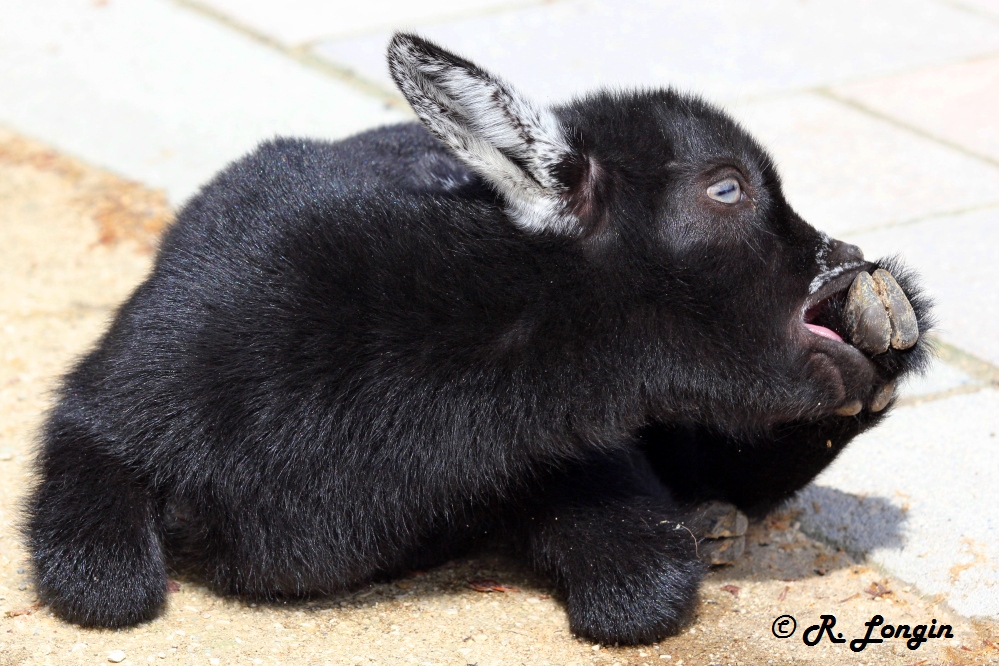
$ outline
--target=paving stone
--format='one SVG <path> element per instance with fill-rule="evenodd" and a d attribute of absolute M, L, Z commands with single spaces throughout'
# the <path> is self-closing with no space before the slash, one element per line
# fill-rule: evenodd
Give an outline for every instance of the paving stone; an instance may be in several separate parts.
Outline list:
<path fill-rule="evenodd" d="M 981 14 L 999 19 L 999 0 L 960 0 L 959 3 L 953 3 L 957 6 L 981 13 Z"/>
<path fill-rule="evenodd" d="M 601 86 L 674 85 L 721 100 L 850 81 L 995 52 L 999 47 L 999 33 L 990 19 L 939 2 L 886 0 L 875 3 L 849 0 L 834 3 L 772 0 L 765 2 L 698 2 L 638 0 L 583 0 L 550 4 L 472 18 L 421 26 L 419 32 L 497 71 L 536 98 L 559 100 Z M 315 45 L 316 53 L 391 88 L 383 56 L 391 30 L 379 33 L 356 38 L 324 41 Z"/>
<path fill-rule="evenodd" d="M 966 373 L 935 358 L 924 375 L 911 377 L 898 386 L 896 392 L 901 399 L 912 398 L 921 398 L 959 389 L 967 389 L 982 385 L 982 382 L 972 377 Z"/>
<path fill-rule="evenodd" d="M 999 113 L 999 57 L 946 65 L 835 88 L 834 93 L 929 133 L 959 145 L 972 152 L 987 156 L 999 164 L 999 124 L 995 121 Z"/>
<path fill-rule="evenodd" d="M 935 312 L 939 321 L 938 334 L 944 339 L 960 348 L 999 366 L 999 299 L 995 298 L 999 275 L 995 241 L 996 233 L 999 228 L 999 206 L 994 208 L 950 216 L 858 234 L 847 234 L 845 238 L 863 248 L 869 257 L 898 254 L 920 272 L 927 291 L 936 301 Z"/>
<path fill-rule="evenodd" d="M 999 467 L 994 463 L 999 434 L 999 391 L 986 389 L 979 392 L 897 409 L 880 427 L 859 437 L 797 500 L 802 528 L 851 550 L 866 553 L 872 561 L 898 577 L 916 585 L 926 595 L 942 594 L 950 606 L 963 615 L 999 618 L 999 524 Z"/>
<path fill-rule="evenodd" d="M 322 38 L 353 36 L 374 31 L 383 31 L 387 28 L 407 26 L 417 28 L 422 24 L 465 17 L 502 8 L 519 8 L 536 2 L 501 0 L 424 0 L 418 3 L 401 0 L 370 0 L 358 3 L 334 3 L 323 0 L 285 0 L 281 2 L 270 0 L 205 0 L 200 4 L 209 7 L 235 21 L 288 45 L 299 45 Z"/>
<path fill-rule="evenodd" d="M 729 110 L 761 140 L 775 158 L 790 202 L 807 221 L 830 234 L 838 235 L 877 225 L 999 202 L 999 169 L 820 95 L 807 93 L 784 98 L 732 105 Z"/>
<path fill-rule="evenodd" d="M 131 178 L 167 190 L 172 202 L 182 201 L 222 166 L 253 148 L 260 141 L 278 134 L 338 138 L 368 127 L 405 118 L 403 114 L 384 109 L 382 103 L 258 43 L 213 20 L 170 2 L 143 0 L 103 3 L 54 0 L 43 3 L 21 2 L 6 4 L 0 31 L 0 122 Z"/>

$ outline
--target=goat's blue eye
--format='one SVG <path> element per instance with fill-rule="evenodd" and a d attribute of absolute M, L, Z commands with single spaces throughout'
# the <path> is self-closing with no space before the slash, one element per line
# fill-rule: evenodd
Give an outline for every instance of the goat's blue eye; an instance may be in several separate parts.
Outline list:
<path fill-rule="evenodd" d="M 735 204 L 742 200 L 742 191 L 739 182 L 734 178 L 730 177 L 713 184 L 707 188 L 706 192 L 709 198 L 722 203 L 729 204 Z"/>

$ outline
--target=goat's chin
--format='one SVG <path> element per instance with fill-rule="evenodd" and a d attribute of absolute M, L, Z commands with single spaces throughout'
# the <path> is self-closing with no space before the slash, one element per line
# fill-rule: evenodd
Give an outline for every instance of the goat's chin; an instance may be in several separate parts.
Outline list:
<path fill-rule="evenodd" d="M 824 400 L 817 402 L 813 409 L 820 415 L 835 413 L 845 405 L 857 401 L 866 403 L 874 389 L 877 378 L 876 366 L 866 355 L 856 348 L 842 341 L 807 332 L 808 359 L 809 379 L 816 383 L 820 393 L 828 396 Z"/>

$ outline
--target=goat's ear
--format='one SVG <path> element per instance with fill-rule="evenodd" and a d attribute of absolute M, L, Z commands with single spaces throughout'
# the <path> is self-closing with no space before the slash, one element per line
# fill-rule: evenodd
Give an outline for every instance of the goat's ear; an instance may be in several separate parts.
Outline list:
<path fill-rule="evenodd" d="M 577 198 L 590 199 L 580 188 L 592 183 L 596 168 L 572 144 L 567 133 L 551 110 L 534 105 L 501 80 L 468 61 L 414 35 L 397 33 L 388 48 L 388 62 L 393 79 L 424 125 L 464 162 L 498 190 L 506 201 L 511 218 L 523 228 L 536 231 L 547 230 L 575 234 L 583 232 Z"/>

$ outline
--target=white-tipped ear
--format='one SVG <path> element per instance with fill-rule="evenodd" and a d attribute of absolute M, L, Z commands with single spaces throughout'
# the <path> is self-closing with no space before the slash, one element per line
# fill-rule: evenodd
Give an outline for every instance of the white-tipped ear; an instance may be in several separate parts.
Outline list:
<path fill-rule="evenodd" d="M 394 36 L 388 48 L 388 62 L 393 79 L 424 125 L 463 161 L 499 190 L 509 205 L 509 212 L 516 223 L 529 230 L 548 230 L 575 233 L 579 224 L 567 208 L 566 194 L 568 187 L 557 178 L 558 168 L 573 158 L 573 152 L 564 130 L 552 112 L 534 105 L 502 81 L 469 62 L 416 36 L 401 33 Z"/>

